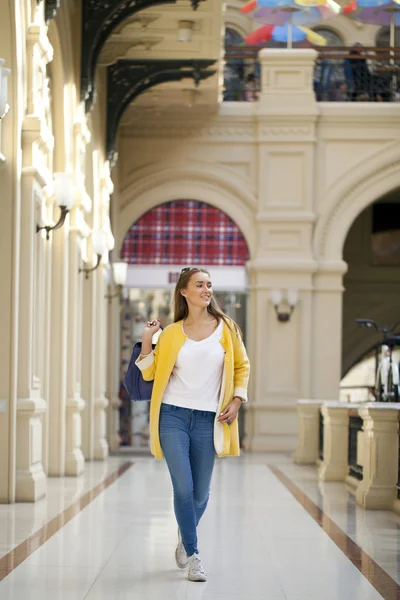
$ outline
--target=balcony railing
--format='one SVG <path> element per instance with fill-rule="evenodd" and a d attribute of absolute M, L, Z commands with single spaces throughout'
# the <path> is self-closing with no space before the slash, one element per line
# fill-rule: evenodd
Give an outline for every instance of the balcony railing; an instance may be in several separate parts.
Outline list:
<path fill-rule="evenodd" d="M 400 102 L 400 48 L 393 48 L 363 47 L 359 49 L 335 46 L 331 47 L 315 48 L 319 54 L 315 64 L 313 81 L 315 94 L 318 101 L 364 102 Z M 261 75 L 260 66 L 257 57 L 262 46 L 232 46 L 226 48 L 224 76 L 224 101 L 258 101 L 261 85 Z"/>
<path fill-rule="evenodd" d="M 358 435 L 363 429 L 363 419 L 357 415 L 350 414 L 349 421 L 349 435 L 348 454 L 349 474 L 355 478 L 359 480 L 363 480 L 363 467 L 357 463 Z"/>
<path fill-rule="evenodd" d="M 319 416 L 319 458 L 322 462 L 324 458 L 324 422 L 322 412 L 320 409 Z"/>

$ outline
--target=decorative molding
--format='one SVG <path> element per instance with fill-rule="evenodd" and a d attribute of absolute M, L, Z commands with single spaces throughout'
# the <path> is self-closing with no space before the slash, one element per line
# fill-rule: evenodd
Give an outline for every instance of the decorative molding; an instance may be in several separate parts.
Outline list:
<path fill-rule="evenodd" d="M 190 137 L 194 139 L 198 139 L 214 141 L 241 142 L 245 141 L 256 142 L 256 134 L 254 128 L 250 126 L 224 125 L 204 126 L 204 122 L 198 122 L 185 119 L 184 125 L 178 121 L 153 120 L 146 123 L 142 121 L 123 130 L 129 138 L 134 134 L 135 138 L 143 137 L 147 139 L 151 137 L 172 139 L 170 138 L 185 138 Z"/>
<path fill-rule="evenodd" d="M 197 86 L 203 80 L 215 74 L 215 70 L 207 69 L 216 62 L 212 60 L 143 60 L 123 59 L 108 67 L 107 123 L 107 138 L 106 145 L 107 157 L 113 165 L 117 158 L 115 149 L 118 126 L 124 112 L 134 99 L 143 92 L 156 85 L 167 82 L 179 81 L 183 79 L 192 78 Z"/>
<path fill-rule="evenodd" d="M 94 77 L 100 53 L 105 43 L 115 29 L 134 14 L 149 8 L 158 8 L 164 4 L 176 4 L 177 0 L 82 0 L 82 39 L 81 62 L 81 99 L 86 101 L 86 111 L 90 110 L 94 99 Z M 55 14 L 54 4 L 58 4 L 60 0 L 46 0 L 46 15 L 47 7 Z M 200 0 L 191 0 L 192 9 L 197 10 Z"/>
<path fill-rule="evenodd" d="M 311 133 L 312 131 L 311 127 L 306 126 L 302 127 L 297 126 L 291 127 L 280 126 L 276 127 L 265 127 L 261 130 L 261 134 L 267 136 L 267 137 L 271 136 L 275 136 L 302 135 L 302 134 L 306 135 Z"/>

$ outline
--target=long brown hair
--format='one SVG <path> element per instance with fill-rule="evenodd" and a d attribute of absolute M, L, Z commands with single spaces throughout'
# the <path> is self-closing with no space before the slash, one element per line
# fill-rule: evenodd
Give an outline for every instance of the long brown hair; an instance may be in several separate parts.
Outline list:
<path fill-rule="evenodd" d="M 174 295 L 174 322 L 186 319 L 189 313 L 188 303 L 185 297 L 181 294 L 181 290 L 186 289 L 192 276 L 196 273 L 206 273 L 210 278 L 210 274 L 206 269 L 199 267 L 190 267 L 182 272 L 176 284 Z M 235 321 L 226 315 L 222 310 L 214 296 L 211 296 L 211 301 L 207 308 L 208 313 L 212 315 L 216 319 L 219 324 L 222 319 L 230 330 L 237 334 L 240 337 L 242 337 L 242 333 L 240 328 Z"/>

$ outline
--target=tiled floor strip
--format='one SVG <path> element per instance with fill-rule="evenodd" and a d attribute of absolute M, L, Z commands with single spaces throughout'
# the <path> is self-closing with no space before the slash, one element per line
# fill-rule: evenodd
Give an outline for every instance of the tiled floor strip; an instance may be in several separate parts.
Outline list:
<path fill-rule="evenodd" d="M 130 461 L 125 463 L 116 471 L 108 476 L 104 481 L 100 483 L 80 498 L 52 520 L 10 552 L 0 559 L 0 581 L 2 580 L 63 527 L 89 504 L 94 500 L 107 488 L 126 472 L 134 463 Z"/>
<path fill-rule="evenodd" d="M 285 486 L 322 529 L 374 587 L 385 600 L 400 600 L 400 585 L 393 579 L 367 554 L 345 533 L 311 500 L 278 468 L 273 465 L 267 465 L 274 474 Z"/>

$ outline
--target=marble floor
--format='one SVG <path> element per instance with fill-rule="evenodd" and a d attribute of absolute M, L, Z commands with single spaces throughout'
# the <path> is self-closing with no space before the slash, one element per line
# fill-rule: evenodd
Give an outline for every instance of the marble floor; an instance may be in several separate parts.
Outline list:
<path fill-rule="evenodd" d="M 48 497 L 35 504 L 0 505 L 0 600 L 201 600 L 390 600 L 400 598 L 400 517 L 388 511 L 365 511 L 355 506 L 354 500 L 343 484 L 319 484 L 315 468 L 294 466 L 289 456 L 276 454 L 247 454 L 237 459 L 221 459 L 217 460 L 209 506 L 199 528 L 199 547 L 208 575 L 207 583 L 188 583 L 185 573 L 176 568 L 174 558 L 176 531 L 169 477 L 165 463 L 145 456 L 128 456 L 112 457 L 105 463 L 89 463 L 82 478 L 50 479 Z"/>

